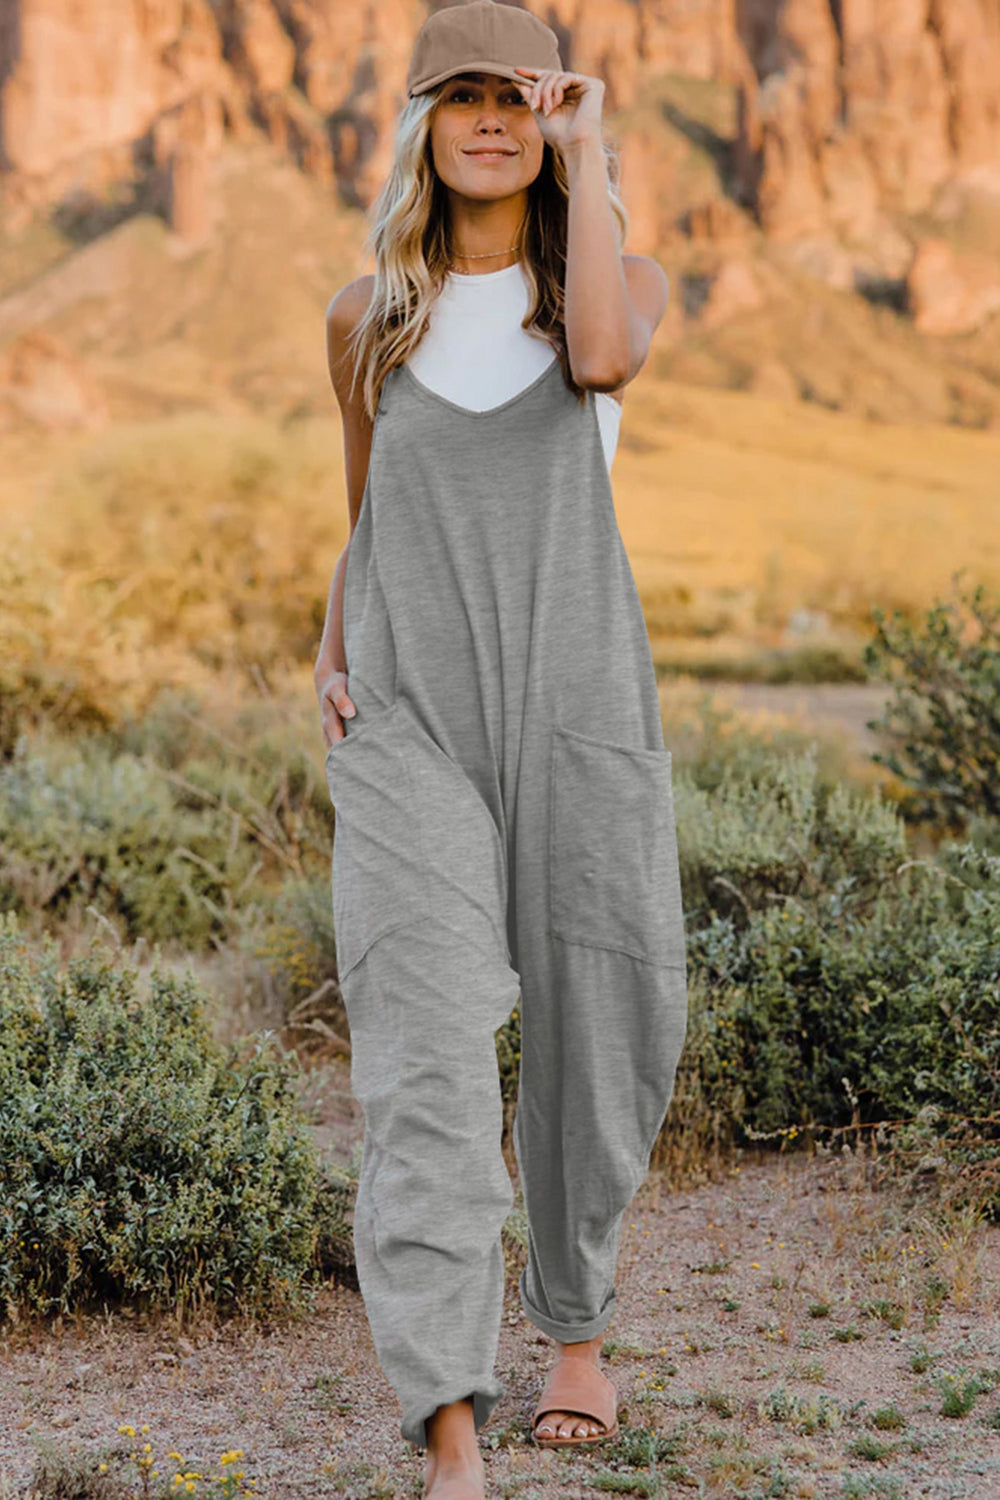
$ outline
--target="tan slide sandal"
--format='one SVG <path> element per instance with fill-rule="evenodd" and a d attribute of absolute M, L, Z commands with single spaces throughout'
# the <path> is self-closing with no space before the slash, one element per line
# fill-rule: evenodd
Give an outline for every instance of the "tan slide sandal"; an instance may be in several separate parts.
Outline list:
<path fill-rule="evenodd" d="M 541 1447 L 594 1446 L 618 1434 L 616 1387 L 591 1360 L 574 1357 L 563 1357 L 558 1359 L 550 1369 L 532 1419 L 534 1442 Z M 566 1437 L 537 1435 L 539 1420 L 548 1413 L 556 1411 L 600 1422 L 605 1430 L 596 1434 Z"/>

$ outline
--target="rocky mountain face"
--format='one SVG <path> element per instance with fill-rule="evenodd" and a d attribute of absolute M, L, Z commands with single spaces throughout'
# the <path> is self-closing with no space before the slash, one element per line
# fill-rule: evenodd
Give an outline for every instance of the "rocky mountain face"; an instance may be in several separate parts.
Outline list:
<path fill-rule="evenodd" d="M 811 232 L 828 225 L 853 234 L 869 225 L 881 205 L 916 213 L 930 205 L 936 190 L 955 175 L 1000 164 L 1000 4 L 995 0 L 741 0 L 736 6 L 735 29 L 753 71 L 744 74 L 739 149 L 741 178 L 766 230 L 787 236 Z"/>
<path fill-rule="evenodd" d="M 1000 0 L 525 0 L 558 33 L 565 66 L 604 78 L 611 137 L 620 150 L 632 252 L 660 254 L 678 244 L 711 252 L 704 292 L 686 313 L 711 328 L 766 297 L 764 282 L 750 270 L 750 247 L 766 243 L 799 269 L 835 288 L 888 292 L 926 334 L 953 335 L 982 328 L 1000 306 L 1000 243 L 989 239 L 1000 220 Z M 163 213 L 179 241 L 196 245 L 210 236 L 213 222 L 213 163 L 227 139 L 245 139 L 261 130 L 308 176 L 335 189 L 347 204 L 367 207 L 387 172 L 412 40 L 421 21 L 442 0 L 104 0 L 92 10 L 77 0 L 0 0 L 0 222 L 14 236 L 38 209 L 65 212 L 130 181 L 142 205 Z M 958 246 L 940 228 L 971 194 L 997 207 L 984 243 Z M 694 97 L 728 100 L 713 116 L 655 94 L 658 79 L 686 82 Z M 711 168 L 689 173 L 681 149 Z"/>
<path fill-rule="evenodd" d="M 610 112 L 633 106 L 644 78 L 668 72 L 733 83 L 739 94 L 735 187 L 769 234 L 790 237 L 834 228 L 856 234 L 869 226 L 881 205 L 919 212 L 955 174 L 1000 167 L 1000 0 L 532 0 L 529 5 L 558 31 L 566 66 L 605 78 Z M 102 0 L 97 26 L 78 0 L 2 0 L 0 7 L 0 136 L 8 209 L 96 183 L 135 161 L 190 177 L 195 154 L 213 152 L 225 130 L 238 134 L 253 119 L 293 154 L 304 171 L 338 182 L 358 203 L 368 202 L 385 167 L 390 124 L 403 99 L 403 82 L 412 37 L 430 5 L 416 0 Z M 181 199 L 198 190 L 182 183 Z"/>

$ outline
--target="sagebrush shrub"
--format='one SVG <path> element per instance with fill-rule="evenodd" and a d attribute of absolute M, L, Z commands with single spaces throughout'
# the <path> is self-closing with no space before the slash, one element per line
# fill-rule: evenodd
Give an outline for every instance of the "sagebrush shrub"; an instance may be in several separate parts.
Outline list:
<path fill-rule="evenodd" d="M 311 1283 L 334 1266 L 351 1264 L 351 1233 L 345 1217 L 353 1195 L 349 1178 L 324 1173 L 314 1142 L 296 1108 L 293 1061 L 256 1036 L 226 1049 L 216 1042 L 204 1018 L 204 998 L 192 978 L 151 971 L 148 998 L 139 997 L 136 973 L 97 942 L 63 969 L 51 938 L 34 951 L 19 936 L 16 916 L 0 913 L 0 1315 L 62 1311 L 97 1301 L 126 1299 L 155 1307 L 215 1304 L 241 1310 L 297 1308 L 310 1303 Z"/>
<path fill-rule="evenodd" d="M 687 933 L 689 1004 L 687 1034 L 665 1135 L 729 1144 L 831 1131 L 856 1123 L 921 1120 L 921 1139 L 937 1128 L 942 1137 L 962 1119 L 974 1120 L 977 1134 L 963 1143 L 959 1167 L 994 1151 L 1000 1118 L 1000 855 L 990 852 L 998 830 L 980 819 L 975 843 L 944 843 L 934 857 L 912 858 L 902 817 L 880 793 L 820 784 L 811 751 L 787 756 L 735 756 L 700 785 L 701 766 L 676 771 L 674 789 Z"/>
<path fill-rule="evenodd" d="M 787 1125 L 843 1124 L 853 1119 L 853 1094 L 861 1121 L 910 1116 L 930 1102 L 948 1110 L 980 1114 L 1000 1110 L 1000 1033 L 1000 859 L 990 900 L 970 890 L 959 911 L 940 871 L 923 862 L 904 871 L 863 906 L 851 904 L 840 890 L 812 903 L 788 902 L 769 910 L 754 910 L 745 923 L 719 917 L 691 936 L 691 958 L 707 982 L 711 999 L 688 1038 L 697 1041 L 705 1094 L 724 1094 L 732 1122 L 768 1132 Z"/>
<path fill-rule="evenodd" d="M 321 787 L 323 802 L 299 767 L 287 768 L 262 759 L 245 766 L 216 751 L 188 756 L 177 773 L 146 755 L 120 749 L 92 735 L 70 741 L 30 740 L 23 736 L 10 759 L 0 764 L 0 906 L 66 920 L 90 906 L 119 922 L 125 940 L 172 941 L 195 949 L 241 932 L 255 912 L 267 912 L 283 874 L 328 859 L 331 818 L 327 788 Z"/>
<path fill-rule="evenodd" d="M 911 624 L 898 609 L 889 621 L 881 609 L 872 610 L 876 633 L 864 650 L 868 670 L 894 682 L 894 695 L 882 719 L 869 721 L 869 727 L 880 730 L 889 744 L 885 753 L 875 752 L 873 760 L 890 768 L 909 787 L 905 808 L 914 821 L 962 826 L 975 813 L 1000 818 L 1000 600 L 990 604 L 983 583 L 964 595 L 955 576 L 956 601 L 935 603 L 918 627 Z"/>

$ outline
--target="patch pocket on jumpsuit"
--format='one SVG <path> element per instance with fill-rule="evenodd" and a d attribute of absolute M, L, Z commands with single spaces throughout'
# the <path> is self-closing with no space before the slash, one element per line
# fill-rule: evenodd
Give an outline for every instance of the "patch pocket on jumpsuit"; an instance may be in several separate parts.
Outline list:
<path fill-rule="evenodd" d="M 551 742 L 549 828 L 549 902 L 551 935 L 571 943 L 618 951 L 651 963 L 685 968 L 685 941 L 671 780 L 672 758 L 670 750 L 627 747 L 554 724 Z"/>
<path fill-rule="evenodd" d="M 506 932 L 506 862 L 500 833 L 483 799 L 463 769 L 451 759 L 418 720 L 404 698 L 397 698 L 391 708 L 378 710 L 371 720 L 351 729 L 326 752 L 325 771 L 336 813 L 332 873 L 334 931 L 340 979 L 353 969 L 376 940 L 391 931 L 426 920 L 504 963 L 508 955 Z"/>
<path fill-rule="evenodd" d="M 357 965 L 377 938 L 426 916 L 426 904 L 423 893 L 423 856 L 416 785 L 408 761 L 408 747 L 398 699 L 388 709 L 380 709 L 370 721 L 346 730 L 345 736 L 328 748 L 324 768 L 335 811 L 331 885 L 338 974 L 341 980 Z"/>

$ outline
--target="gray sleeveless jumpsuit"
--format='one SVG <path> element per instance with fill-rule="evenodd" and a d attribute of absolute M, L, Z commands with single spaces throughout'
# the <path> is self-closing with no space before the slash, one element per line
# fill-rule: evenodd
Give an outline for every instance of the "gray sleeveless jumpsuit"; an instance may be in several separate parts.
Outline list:
<path fill-rule="evenodd" d="M 477 1431 L 507 1388 L 494 1375 L 505 1284 L 500 1231 L 514 1198 L 500 1146 L 502 1111 L 494 1035 L 521 996 L 521 1055 L 514 1147 L 530 1225 L 528 1261 L 518 1289 L 525 1316 L 563 1343 L 594 1338 L 612 1319 L 621 1216 L 642 1183 L 671 1095 L 687 1019 L 685 943 L 670 774 L 645 623 L 617 522 L 592 391 L 581 406 L 554 361 L 521 392 L 485 412 L 466 409 L 430 390 L 403 364 L 385 379 L 375 420 L 367 482 L 345 567 L 343 611 L 348 690 L 358 710 L 325 758 L 336 818 L 331 885 L 339 974 L 351 1029 L 351 1087 L 364 1112 L 365 1134 L 353 1228 L 360 1285 L 379 1362 L 401 1403 L 403 1439 L 426 1448 L 426 1419 L 439 1405 L 471 1395 Z"/>

